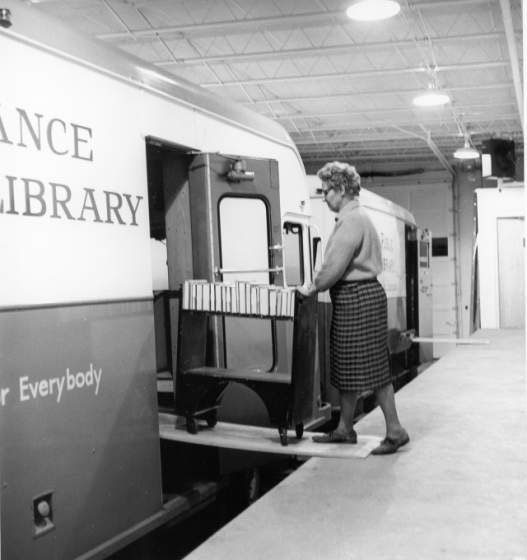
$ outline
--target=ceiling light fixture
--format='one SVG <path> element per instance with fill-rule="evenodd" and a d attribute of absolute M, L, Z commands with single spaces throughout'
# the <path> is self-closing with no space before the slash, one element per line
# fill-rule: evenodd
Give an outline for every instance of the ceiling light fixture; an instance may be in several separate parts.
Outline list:
<path fill-rule="evenodd" d="M 417 95 L 413 100 L 413 105 L 420 107 L 428 107 L 441 106 L 446 104 L 450 101 L 450 97 L 445 93 L 439 90 L 431 83 L 427 92 Z"/>
<path fill-rule="evenodd" d="M 469 139 L 467 136 L 465 139 L 464 145 L 462 148 L 458 148 L 453 154 L 454 158 L 459 159 L 465 160 L 470 159 L 479 159 L 480 155 L 479 151 L 473 147 L 470 146 Z"/>
<path fill-rule="evenodd" d="M 346 12 L 348 17 L 351 19 L 361 21 L 371 21 L 387 19 L 396 15 L 400 10 L 399 2 L 392 0 L 357 0 L 348 7 Z"/>

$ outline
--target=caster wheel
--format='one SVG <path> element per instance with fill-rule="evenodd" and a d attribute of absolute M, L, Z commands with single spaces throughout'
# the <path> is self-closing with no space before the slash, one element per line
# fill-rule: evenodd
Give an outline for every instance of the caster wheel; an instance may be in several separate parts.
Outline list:
<path fill-rule="evenodd" d="M 302 439 L 304 431 L 304 427 L 303 423 L 296 424 L 295 431 L 297 439 Z"/>
<path fill-rule="evenodd" d="M 279 432 L 281 445 L 283 446 L 287 446 L 288 444 L 288 438 L 287 431 L 286 427 L 279 427 Z"/>
<path fill-rule="evenodd" d="M 198 434 L 198 429 L 196 420 L 193 415 L 187 415 L 186 420 L 186 425 L 188 433 L 194 434 Z"/>
<path fill-rule="evenodd" d="M 246 474 L 246 496 L 248 505 L 253 503 L 260 497 L 261 489 L 261 479 L 260 470 L 256 467 L 249 470 Z"/>
<path fill-rule="evenodd" d="M 218 418 L 217 410 L 213 410 L 206 413 L 205 419 L 209 427 L 212 428 L 217 424 Z"/>

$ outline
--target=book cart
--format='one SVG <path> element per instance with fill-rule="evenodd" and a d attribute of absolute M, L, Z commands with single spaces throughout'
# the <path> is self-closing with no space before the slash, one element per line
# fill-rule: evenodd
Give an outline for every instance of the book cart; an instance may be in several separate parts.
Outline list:
<path fill-rule="evenodd" d="M 186 425 L 188 433 L 198 433 L 198 419 L 204 419 L 211 429 L 216 425 L 223 394 L 229 383 L 241 383 L 253 390 L 262 400 L 267 410 L 271 425 L 277 427 L 281 444 L 288 445 L 288 429 L 294 429 L 298 439 L 302 437 L 305 423 L 312 417 L 316 352 L 316 326 L 317 296 L 304 297 L 291 289 L 288 307 L 264 312 L 249 304 L 245 306 L 235 305 L 229 306 L 230 311 L 219 310 L 222 306 L 208 303 L 205 309 L 195 309 L 196 305 L 185 303 L 185 288 L 183 288 L 178 327 L 177 373 L 174 386 L 175 394 L 175 413 L 186 418 Z M 212 316 L 232 316 L 271 321 L 288 321 L 293 323 L 292 334 L 291 358 L 289 362 L 289 371 L 276 371 L 256 372 L 251 370 L 222 368 L 211 365 L 207 350 L 211 334 L 210 323 Z M 218 284 L 211 284 L 205 289 L 218 290 Z M 276 355 L 273 363 L 280 363 Z"/>

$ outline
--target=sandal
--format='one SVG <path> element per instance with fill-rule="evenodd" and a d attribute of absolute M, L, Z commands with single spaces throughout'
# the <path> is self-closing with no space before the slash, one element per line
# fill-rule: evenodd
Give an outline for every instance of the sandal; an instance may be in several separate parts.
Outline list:
<path fill-rule="evenodd" d="M 313 442 L 318 443 L 344 443 L 357 444 L 357 433 L 353 430 L 348 434 L 344 434 L 334 431 L 324 434 L 317 436 L 312 437 Z"/>
<path fill-rule="evenodd" d="M 387 437 L 383 440 L 379 446 L 372 450 L 371 455 L 381 455 L 392 454 L 396 452 L 399 448 L 407 444 L 410 440 L 408 435 L 405 431 L 399 438 L 395 438 Z"/>

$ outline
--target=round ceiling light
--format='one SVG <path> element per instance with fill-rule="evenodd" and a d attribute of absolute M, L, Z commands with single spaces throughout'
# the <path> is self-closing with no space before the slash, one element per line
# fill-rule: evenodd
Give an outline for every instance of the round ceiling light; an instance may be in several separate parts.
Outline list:
<path fill-rule="evenodd" d="M 454 158 L 459 159 L 465 160 L 470 159 L 476 159 L 480 157 L 479 151 L 474 148 L 470 146 L 468 140 L 466 140 L 464 146 L 464 147 L 458 149 L 453 153 Z"/>
<path fill-rule="evenodd" d="M 417 96 L 413 100 L 413 105 L 420 107 L 429 107 L 445 105 L 450 101 L 450 97 L 445 93 L 435 90 L 431 90 Z"/>
<path fill-rule="evenodd" d="M 346 12 L 349 18 L 360 21 L 371 21 L 387 19 L 396 15 L 400 10 L 400 6 L 398 2 L 394 0 L 357 0 L 349 6 Z"/>

